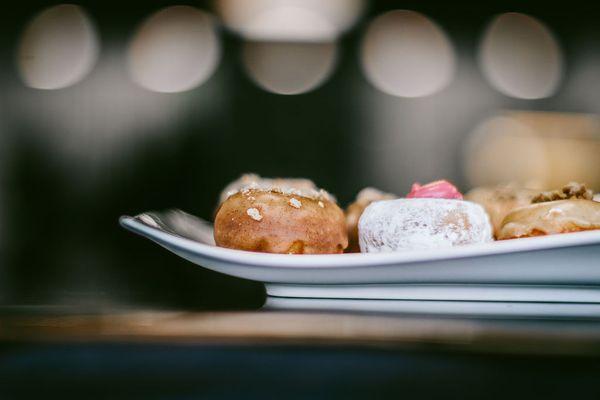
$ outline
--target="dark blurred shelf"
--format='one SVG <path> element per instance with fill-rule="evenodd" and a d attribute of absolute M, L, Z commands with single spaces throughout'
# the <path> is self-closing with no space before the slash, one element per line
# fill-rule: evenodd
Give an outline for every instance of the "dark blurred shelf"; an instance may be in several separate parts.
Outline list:
<path fill-rule="evenodd" d="M 247 399 L 281 398 L 292 399 L 417 398 L 570 398 L 575 392 L 587 398 L 598 398 L 600 391 L 597 381 L 600 371 L 600 323 L 589 321 L 459 319 L 341 313 L 241 312 L 200 313 L 155 311 L 83 312 L 74 309 L 13 307 L 0 309 L 0 398 L 69 398 L 104 399 L 134 398 L 155 399 L 174 398 Z"/>
<path fill-rule="evenodd" d="M 587 321 L 463 319 L 341 313 L 269 312 L 265 311 L 204 313 L 152 311 L 127 311 L 108 313 L 51 313 L 51 309 L 41 313 L 6 311 L 0 314 L 0 342 L 5 344 L 58 342 L 65 343 L 95 342 L 128 343 L 292 345 L 313 345 L 328 346 L 352 345 L 391 348 L 429 349 L 496 354 L 566 355 L 590 357 L 600 355 L 600 322 Z"/>

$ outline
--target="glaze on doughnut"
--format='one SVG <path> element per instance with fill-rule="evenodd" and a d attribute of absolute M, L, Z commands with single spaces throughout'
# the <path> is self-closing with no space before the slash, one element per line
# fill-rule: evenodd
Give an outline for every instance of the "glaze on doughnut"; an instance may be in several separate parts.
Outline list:
<path fill-rule="evenodd" d="M 311 254 L 342 253 L 348 244 L 344 214 L 330 194 L 315 187 L 309 180 L 263 179 L 252 174 L 251 178 L 244 178 L 226 188 L 226 195 L 217 212 L 214 225 L 214 233 L 215 241 L 218 246 L 235 249 L 270 253 Z"/>
<path fill-rule="evenodd" d="M 585 185 L 575 182 L 571 182 L 558 190 L 542 192 L 532 198 L 532 204 L 515 209 L 504 218 L 498 236 L 499 240 L 573 232 L 579 231 L 600 229 L 600 203 L 593 200 L 594 195 L 592 190 L 588 189 Z"/>
<path fill-rule="evenodd" d="M 538 203 L 516 209 L 505 217 L 498 235 L 499 240 L 564 233 L 600 229 L 600 202 L 583 199 L 570 199 Z"/>

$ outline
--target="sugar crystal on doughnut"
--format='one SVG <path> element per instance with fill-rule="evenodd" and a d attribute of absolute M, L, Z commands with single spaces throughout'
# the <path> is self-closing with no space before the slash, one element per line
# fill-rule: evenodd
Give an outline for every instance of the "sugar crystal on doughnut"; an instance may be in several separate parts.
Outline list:
<path fill-rule="evenodd" d="M 299 209 L 302 205 L 302 204 L 299 200 L 295 198 L 291 198 L 289 202 L 290 205 L 295 208 Z"/>
<path fill-rule="evenodd" d="M 262 216 L 257 208 L 248 208 L 246 212 L 248 216 L 257 221 L 261 221 L 262 220 Z"/>

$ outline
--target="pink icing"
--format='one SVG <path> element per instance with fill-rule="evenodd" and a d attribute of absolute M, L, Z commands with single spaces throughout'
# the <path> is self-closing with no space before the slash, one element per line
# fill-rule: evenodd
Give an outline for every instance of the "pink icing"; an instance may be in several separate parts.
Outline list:
<path fill-rule="evenodd" d="M 463 199 L 463 197 L 456 187 L 446 180 L 438 180 L 422 186 L 418 183 L 413 183 L 410 193 L 405 197 L 410 198 L 433 198 L 456 199 Z"/>

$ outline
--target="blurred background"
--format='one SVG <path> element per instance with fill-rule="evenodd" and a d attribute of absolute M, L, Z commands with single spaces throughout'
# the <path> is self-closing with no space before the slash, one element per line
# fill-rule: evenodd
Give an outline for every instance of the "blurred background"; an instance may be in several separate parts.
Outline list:
<path fill-rule="evenodd" d="M 0 229 L 0 304 L 17 308 L 30 306 L 102 308 L 129 307 L 201 309 L 250 309 L 260 307 L 264 299 L 263 286 L 201 269 L 118 227 L 118 216 L 176 207 L 210 221 L 220 189 L 244 172 L 309 178 L 336 195 L 344 207 L 365 185 L 404 195 L 412 183 L 447 178 L 465 191 L 475 186 L 514 182 L 548 188 L 579 179 L 600 190 L 600 7 L 592 2 L 490 1 L 485 2 L 326 0 L 223 0 L 180 3 L 89 1 L 67 4 L 23 0 L 3 8 L 0 14 Z"/>

